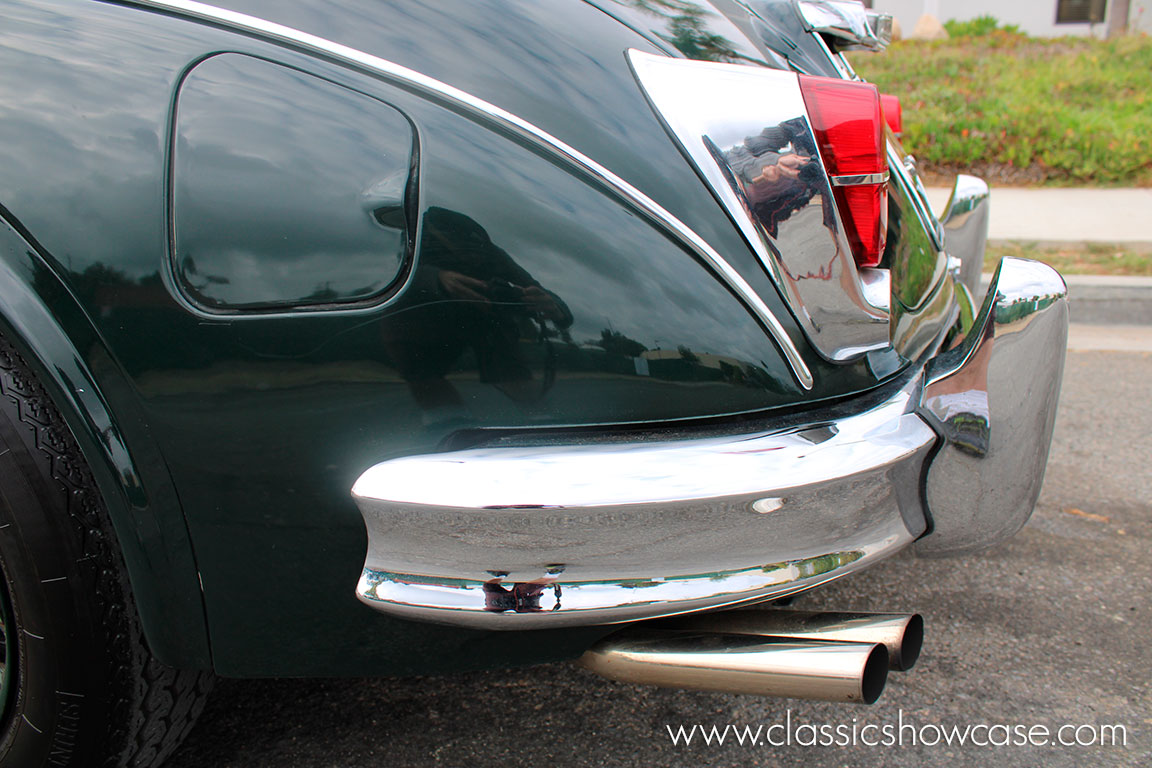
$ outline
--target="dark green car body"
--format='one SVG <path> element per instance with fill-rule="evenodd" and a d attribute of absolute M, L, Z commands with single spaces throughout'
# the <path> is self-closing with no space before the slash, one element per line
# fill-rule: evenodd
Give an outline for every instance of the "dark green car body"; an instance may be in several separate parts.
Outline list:
<path fill-rule="evenodd" d="M 764 269 L 646 101 L 627 62 L 626 50 L 768 65 L 834 76 L 832 64 L 790 15 L 791 3 L 514 1 L 276 3 L 265 0 L 228 0 L 228 8 L 305 31 L 419 72 L 515 114 L 603 165 L 656 201 L 720 251 L 777 315 L 814 375 L 811 391 L 798 385 L 777 348 L 736 297 L 681 246 L 580 172 L 500 127 L 395 80 L 265 37 L 130 2 L 17 2 L 6 3 L 0 41 L 0 326 L 37 366 L 91 464 L 115 523 L 150 648 L 166 664 L 240 676 L 432 673 L 569 658 L 608 631 L 599 627 L 500 634 L 405 621 L 376 613 L 353 596 L 366 549 L 365 525 L 348 491 L 364 469 L 388 459 L 482 443 L 494 434 L 662 430 L 731 424 L 835 405 L 901 378 L 911 364 L 891 348 L 843 365 L 826 361 L 810 348 Z M 914 215 L 909 191 L 894 183 L 885 266 L 892 271 L 895 315 L 928 305 L 942 275 L 941 256 Z M 510 286 L 534 289 L 548 309 L 540 320 L 500 294 Z M 920 321 L 943 330 L 942 309 Z"/>

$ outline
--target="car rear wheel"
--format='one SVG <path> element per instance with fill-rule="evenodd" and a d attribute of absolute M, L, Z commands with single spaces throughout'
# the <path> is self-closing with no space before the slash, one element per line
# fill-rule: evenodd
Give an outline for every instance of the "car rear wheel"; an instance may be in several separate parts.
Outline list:
<path fill-rule="evenodd" d="M 0 337 L 0 629 L 2 676 L 0 680 L 0 768 L 37 768 L 41 766 L 131 766 L 141 768 L 159 765 L 190 730 L 205 701 L 213 677 L 208 672 L 174 670 L 159 663 L 148 653 L 116 538 L 94 479 L 69 429 L 24 360 L 5 338 Z"/>

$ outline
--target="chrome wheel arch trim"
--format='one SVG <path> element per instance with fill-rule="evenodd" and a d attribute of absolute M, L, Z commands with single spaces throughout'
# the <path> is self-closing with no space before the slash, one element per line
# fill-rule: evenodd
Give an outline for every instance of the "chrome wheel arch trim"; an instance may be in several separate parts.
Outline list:
<path fill-rule="evenodd" d="M 594 160 L 535 125 L 474 95 L 396 63 L 297 29 L 246 14 L 190 0 L 106 0 L 115 4 L 168 13 L 189 19 L 208 23 L 321 55 L 434 95 L 455 107 L 499 125 L 579 169 L 689 249 L 743 302 L 774 340 L 803 389 L 811 389 L 814 383 L 811 372 L 788 333 L 770 309 L 735 268 L 697 233 L 641 191 Z"/>

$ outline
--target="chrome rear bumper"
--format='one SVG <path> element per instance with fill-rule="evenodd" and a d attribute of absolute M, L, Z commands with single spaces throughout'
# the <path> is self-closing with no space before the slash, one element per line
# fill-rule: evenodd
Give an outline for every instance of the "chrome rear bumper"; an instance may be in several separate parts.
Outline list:
<path fill-rule="evenodd" d="M 370 546 L 356 594 L 375 609 L 409 618 L 495 629 L 523 629 L 629 621 L 762 600 L 796 592 L 871 565 L 921 538 L 920 552 L 942 554 L 989 546 L 1024 524 L 1038 495 L 1050 438 L 1064 355 L 1067 321 L 1063 281 L 1053 269 L 1034 262 L 1005 258 L 972 330 L 958 346 L 933 358 L 925 372 L 886 400 L 865 410 L 776 431 L 691 440 L 488 448 L 394 459 L 374 466 L 360 477 L 352 491 L 366 522 Z"/>
<path fill-rule="evenodd" d="M 608 445 L 483 449 L 401 459 L 378 465 L 361 477 L 353 491 L 369 526 L 369 553 L 357 594 L 372 606 L 417 618 L 499 628 L 517 628 L 614 622 L 695 610 L 793 592 L 860 568 L 905 547 L 927 528 L 918 495 L 921 470 L 937 436 L 911 411 L 913 392 L 903 391 L 878 407 L 842 420 L 778 432 L 705 440 Z"/>

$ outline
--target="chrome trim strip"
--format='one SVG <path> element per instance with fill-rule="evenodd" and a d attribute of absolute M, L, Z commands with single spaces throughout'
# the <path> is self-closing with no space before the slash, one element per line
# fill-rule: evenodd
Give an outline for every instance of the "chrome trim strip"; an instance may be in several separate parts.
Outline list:
<path fill-rule="evenodd" d="M 409 85 L 436 96 L 455 106 L 485 118 L 549 151 L 554 155 L 576 166 L 674 237 L 706 264 L 749 309 L 769 333 L 784 356 L 801 386 L 812 389 L 813 377 L 787 332 L 756 292 L 728 262 L 698 234 L 645 194 L 595 161 L 533 124 L 473 95 L 418 72 L 359 50 L 289 27 L 245 14 L 189 0 L 111 0 L 120 4 L 173 13 L 189 18 L 216 24 L 326 56 Z"/>
<path fill-rule="evenodd" d="M 885 171 L 878 173 L 854 175 L 838 175 L 829 177 L 829 181 L 833 187 L 840 187 L 886 183 L 889 179 L 889 171 Z"/>
<path fill-rule="evenodd" d="M 918 380 L 864 413 L 771 432 L 679 441 L 487 448 L 393 459 L 368 469 L 351 491 L 365 520 L 370 545 L 356 593 L 363 602 L 384 612 L 422 620 L 495 629 L 514 629 L 621 622 L 754 601 L 793 593 L 860 569 L 903 549 L 927 528 L 918 482 L 937 435 L 911 411 L 920 398 Z"/>

